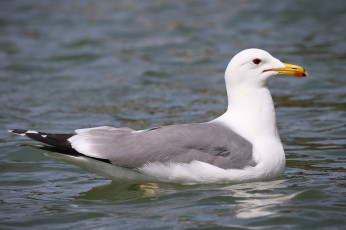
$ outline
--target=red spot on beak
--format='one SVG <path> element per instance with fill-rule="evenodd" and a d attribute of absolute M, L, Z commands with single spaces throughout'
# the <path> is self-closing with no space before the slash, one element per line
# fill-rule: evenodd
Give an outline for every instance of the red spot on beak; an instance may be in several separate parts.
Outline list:
<path fill-rule="evenodd" d="M 294 76 L 298 77 L 302 77 L 306 75 L 303 75 L 303 74 L 299 72 L 295 72 L 294 75 Z"/>

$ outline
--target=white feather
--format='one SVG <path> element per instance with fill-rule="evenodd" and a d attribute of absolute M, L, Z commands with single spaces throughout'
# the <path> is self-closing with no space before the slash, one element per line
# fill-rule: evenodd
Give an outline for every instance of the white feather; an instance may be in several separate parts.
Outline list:
<path fill-rule="evenodd" d="M 30 133 L 34 134 L 38 134 L 38 132 L 37 131 L 29 130 L 28 131 L 27 130 L 25 134 L 30 134 Z"/>

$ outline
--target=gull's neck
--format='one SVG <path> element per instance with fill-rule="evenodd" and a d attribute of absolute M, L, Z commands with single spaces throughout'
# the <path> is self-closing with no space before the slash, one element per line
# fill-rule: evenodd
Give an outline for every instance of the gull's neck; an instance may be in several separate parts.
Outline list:
<path fill-rule="evenodd" d="M 217 122 L 229 127 L 235 132 L 249 141 L 253 146 L 253 158 L 258 164 L 255 166 L 260 170 L 254 174 L 267 175 L 265 176 L 272 177 L 282 175 L 285 167 L 285 156 L 282 144 L 278 132 L 273 101 L 270 92 L 265 86 L 261 87 L 227 87 L 228 103 L 228 109 L 223 115 L 211 122 Z"/>
<path fill-rule="evenodd" d="M 221 122 L 251 142 L 253 142 L 259 139 L 266 138 L 274 139 L 280 141 L 276 123 L 275 111 L 273 101 L 270 92 L 267 87 L 251 87 L 247 86 L 245 87 L 240 85 L 235 87 L 227 87 L 228 103 L 228 108 L 225 114 L 215 120 Z"/>

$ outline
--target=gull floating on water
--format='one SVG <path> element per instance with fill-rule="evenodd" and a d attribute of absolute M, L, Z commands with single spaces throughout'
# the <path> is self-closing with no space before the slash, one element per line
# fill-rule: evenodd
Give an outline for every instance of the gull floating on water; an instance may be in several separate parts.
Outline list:
<path fill-rule="evenodd" d="M 8 131 L 51 145 L 41 147 L 57 153 L 48 153 L 52 157 L 69 162 L 100 174 L 110 179 L 119 180 L 170 182 L 186 184 L 207 183 L 235 183 L 264 180 L 274 178 L 283 175 L 285 164 L 285 153 L 279 135 L 276 123 L 275 111 L 271 95 L 267 87 L 268 82 L 276 76 L 281 75 L 292 75 L 298 77 L 307 77 L 307 73 L 302 67 L 283 63 L 264 50 L 256 49 L 247 49 L 237 54 L 230 62 L 225 73 L 225 78 L 228 100 L 228 109 L 223 115 L 211 121 L 203 123 L 183 124 L 156 127 L 137 131 L 127 127 L 117 128 L 107 126 L 79 129 L 70 134 L 53 134 L 29 130 L 15 129 Z"/>

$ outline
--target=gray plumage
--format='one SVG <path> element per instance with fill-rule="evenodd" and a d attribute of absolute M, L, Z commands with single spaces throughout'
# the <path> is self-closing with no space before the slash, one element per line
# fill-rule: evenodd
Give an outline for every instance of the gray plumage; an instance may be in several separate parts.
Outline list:
<path fill-rule="evenodd" d="M 101 127 L 77 130 L 77 135 L 69 139 L 72 143 L 72 147 L 84 155 L 102 159 L 108 160 L 115 165 L 133 169 L 141 167 L 150 162 L 171 163 L 189 163 L 194 160 L 205 162 L 224 169 L 242 169 L 248 166 L 255 166 L 256 164 L 252 157 L 252 144 L 228 128 L 216 123 L 197 123 L 195 124 L 186 124 L 157 127 L 141 131 L 135 131 L 129 128 L 123 128 Z"/>
<path fill-rule="evenodd" d="M 87 129 L 82 129 L 76 130 L 77 134 L 52 134 L 40 132 L 24 130 L 10 130 L 11 132 L 27 136 L 33 139 L 53 146 L 58 148 L 58 152 L 73 155 L 82 155 L 110 163 L 114 165 L 134 169 L 141 168 L 147 164 L 156 162 L 165 163 L 189 163 L 195 160 L 204 162 L 225 169 L 242 169 L 249 166 L 255 167 L 257 163 L 253 160 L 251 143 L 230 129 L 217 123 L 197 123 L 195 124 L 185 124 L 157 127 L 140 131 L 136 131 L 129 128 L 115 128 L 106 126 Z"/>

